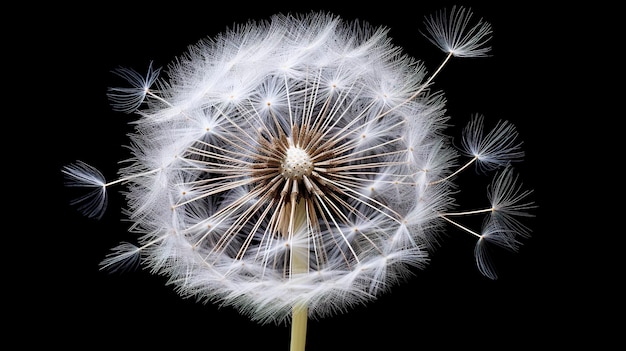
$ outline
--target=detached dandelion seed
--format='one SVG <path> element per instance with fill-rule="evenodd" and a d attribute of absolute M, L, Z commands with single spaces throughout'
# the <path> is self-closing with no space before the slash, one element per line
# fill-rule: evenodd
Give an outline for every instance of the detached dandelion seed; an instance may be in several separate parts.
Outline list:
<path fill-rule="evenodd" d="M 303 15 L 276 15 L 267 21 L 255 22 L 227 31 L 210 40 L 202 40 L 166 68 L 164 76 L 150 64 L 145 76 L 125 68 L 115 73 L 129 81 L 130 88 L 112 88 L 108 93 L 114 109 L 139 115 L 130 139 L 131 157 L 115 181 L 107 183 L 98 170 L 81 161 L 63 168 L 70 186 L 81 185 L 94 190 L 76 201 L 87 216 L 99 218 L 106 207 L 106 188 L 123 184 L 133 232 L 141 234 L 135 243 L 123 242 L 102 260 L 102 269 L 117 270 L 140 264 L 154 272 L 166 276 L 181 296 L 229 305 L 258 323 L 292 323 L 292 351 L 304 350 L 307 320 L 331 316 L 378 297 L 428 263 L 430 250 L 435 249 L 446 223 L 477 238 L 476 264 L 485 277 L 497 278 L 484 248 L 485 241 L 514 249 L 529 232 L 519 218 L 527 216 L 533 205 L 515 177 L 511 165 L 523 156 L 514 126 L 502 121 L 491 131 L 483 131 L 483 115 L 473 116 L 464 132 L 462 150 L 456 150 L 444 132 L 448 118 L 442 92 L 432 91 L 431 83 L 451 57 L 486 57 L 491 27 L 481 20 L 474 23 L 469 9 L 453 8 L 449 15 L 445 10 L 425 20 L 427 37 L 448 55 L 431 75 L 425 65 L 391 44 L 385 28 L 374 28 L 365 23 L 347 23 L 333 14 L 313 12 Z M 456 212 L 454 179 L 471 164 L 486 173 L 501 169 L 487 192 L 492 208 Z M 464 215 L 487 215 L 483 230 L 470 229 L 456 220 Z"/>

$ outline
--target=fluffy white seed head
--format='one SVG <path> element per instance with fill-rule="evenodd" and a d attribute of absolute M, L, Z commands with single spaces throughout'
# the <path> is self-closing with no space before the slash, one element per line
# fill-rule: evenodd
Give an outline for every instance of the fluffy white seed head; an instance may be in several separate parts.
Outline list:
<path fill-rule="evenodd" d="M 391 44 L 385 28 L 373 28 L 364 23 L 346 23 L 332 14 L 310 13 L 302 16 L 276 15 L 266 22 L 254 22 L 199 42 L 167 68 L 169 81 L 156 81 L 157 70 L 150 68 L 145 79 L 128 70 L 118 71 L 134 87 L 127 89 L 113 88 L 109 95 L 119 111 L 139 110 L 135 133 L 131 137 L 132 156 L 116 182 L 105 184 L 99 172 L 81 163 L 64 170 L 69 179 L 102 190 L 113 183 L 124 183 L 132 230 L 142 234 L 138 244 L 121 244 L 101 264 L 114 269 L 139 260 L 153 272 L 166 275 L 181 295 L 233 306 L 260 323 L 287 321 L 294 305 L 307 305 L 310 318 L 331 315 L 376 297 L 428 262 L 428 251 L 435 248 L 443 224 L 450 220 L 458 155 L 445 133 L 445 100 L 440 92 L 430 91 L 425 66 Z M 457 56 L 480 56 L 487 30 L 484 24 L 467 32 L 468 13 L 455 13 L 449 22 L 439 19 L 429 21 L 430 30 L 439 45 L 446 41 Z M 517 152 L 514 132 L 505 125 L 483 138 L 478 121 L 473 120 L 466 138 L 467 150 L 495 168 Z M 493 230 L 504 231 L 519 209 L 513 204 L 520 196 L 509 193 L 508 175 L 496 183 L 491 194 L 494 203 L 514 210 L 506 216 L 494 219 Z M 87 213 L 96 214 L 103 209 L 103 193 L 98 192 Z M 483 262 L 483 251 L 477 248 L 478 262 Z M 160 85 L 158 91 L 151 89 L 153 83 Z M 493 270 L 481 269 L 490 277 Z"/>

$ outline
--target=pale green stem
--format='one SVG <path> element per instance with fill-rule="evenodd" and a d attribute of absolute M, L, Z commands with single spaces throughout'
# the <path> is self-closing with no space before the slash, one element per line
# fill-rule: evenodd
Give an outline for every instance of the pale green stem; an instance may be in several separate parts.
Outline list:
<path fill-rule="evenodd" d="M 300 305 L 293 306 L 292 319 L 291 338 L 290 351 L 304 351 L 305 349 L 307 329 L 308 314 L 308 310 L 306 306 Z"/>
<path fill-rule="evenodd" d="M 295 304 L 292 309 L 292 319 L 291 338 L 290 351 L 304 351 L 306 342 L 308 314 L 308 307 L 303 304 Z M 308 273 L 308 249 L 305 247 L 296 247 L 292 246 L 291 274 Z M 293 212 L 290 221 L 291 227 L 290 229 L 291 235 L 302 235 L 303 231 L 299 230 L 304 224 L 306 227 L 306 212 L 305 201 L 300 201 L 297 205 L 292 208 Z"/>

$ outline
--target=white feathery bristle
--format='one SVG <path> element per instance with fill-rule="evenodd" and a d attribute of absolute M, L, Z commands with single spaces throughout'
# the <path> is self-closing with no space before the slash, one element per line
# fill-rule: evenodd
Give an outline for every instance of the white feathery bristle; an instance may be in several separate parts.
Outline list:
<path fill-rule="evenodd" d="M 493 260 L 488 251 L 487 241 L 484 236 L 478 239 L 475 245 L 474 251 L 474 255 L 477 267 L 480 273 L 489 278 L 493 280 L 496 280 L 498 276 L 495 267 Z"/>
<path fill-rule="evenodd" d="M 107 257 L 100 262 L 101 269 L 113 272 L 121 272 L 131 270 L 136 268 L 139 266 L 140 260 L 141 249 L 135 245 L 127 242 L 123 242 L 111 249 L 111 252 L 107 256 Z"/>
<path fill-rule="evenodd" d="M 87 193 L 71 201 L 71 205 L 77 205 L 80 212 L 91 218 L 101 218 L 106 208 L 107 200 L 107 193 L 105 179 L 101 172 L 94 167 L 82 161 L 76 161 L 75 163 L 63 167 L 62 172 L 65 178 L 65 185 L 71 187 L 82 187 L 91 189 Z"/>
<path fill-rule="evenodd" d="M 515 174 L 513 166 L 507 166 L 496 175 L 487 189 L 487 196 L 493 209 L 490 215 L 493 225 L 513 232 L 517 236 L 527 237 L 530 233 L 530 229 L 520 221 L 520 217 L 533 217 L 534 215 L 528 211 L 536 208 L 535 202 L 529 199 L 533 190 L 524 189 L 522 184 L 519 179 L 519 174 Z"/>
<path fill-rule="evenodd" d="M 150 88 L 158 78 L 161 68 L 153 69 L 151 61 L 145 77 L 132 69 L 124 68 L 118 68 L 112 72 L 127 81 L 131 86 L 126 88 L 122 87 L 111 87 L 107 94 L 110 100 L 112 108 L 116 111 L 130 113 L 136 111 L 142 104 Z"/>
<path fill-rule="evenodd" d="M 518 133 L 514 125 L 507 121 L 500 120 L 495 127 L 485 134 L 484 128 L 484 116 L 479 114 L 474 114 L 463 131 L 461 142 L 462 149 L 467 155 L 475 157 L 477 162 L 476 165 L 478 169 L 484 172 L 491 171 L 508 164 L 522 160 L 524 153 L 521 149 L 522 142 L 518 141 Z"/>
<path fill-rule="evenodd" d="M 490 24 L 481 20 L 473 24 L 471 22 L 473 14 L 468 8 L 453 6 L 449 15 L 445 9 L 425 19 L 427 33 L 426 37 L 433 43 L 443 51 L 451 54 L 456 57 L 482 57 L 487 56 L 491 48 L 485 45 L 491 38 L 492 29 Z"/>

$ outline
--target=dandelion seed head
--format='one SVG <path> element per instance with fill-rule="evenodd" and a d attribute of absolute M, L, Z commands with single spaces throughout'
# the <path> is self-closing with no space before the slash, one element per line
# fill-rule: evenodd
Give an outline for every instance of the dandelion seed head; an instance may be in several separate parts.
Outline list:
<path fill-rule="evenodd" d="M 122 245 L 103 262 L 103 267 L 122 266 L 125 259 L 139 260 L 154 273 L 163 274 L 182 296 L 233 306 L 252 319 L 263 323 L 287 321 L 294 305 L 306 305 L 311 318 L 331 315 L 375 298 L 423 267 L 454 204 L 452 179 L 458 154 L 443 131 L 446 127 L 445 100 L 440 93 L 430 90 L 425 65 L 391 44 L 385 28 L 373 28 L 365 23 L 347 23 L 331 14 L 313 12 L 305 15 L 276 15 L 266 22 L 253 22 L 199 42 L 167 69 L 168 82 L 158 81 L 159 90 L 150 88 L 160 70 L 150 69 L 147 80 L 128 70 L 120 71 L 135 88 L 111 90 L 111 97 L 123 110 L 136 109 L 138 117 L 131 139 L 131 155 L 117 182 L 127 185 L 126 198 L 133 231 L 141 234 L 138 245 Z M 466 152 L 485 156 L 488 171 L 520 155 L 513 128 L 506 123 L 484 137 L 479 119 L 472 119 L 465 140 Z M 455 53 L 480 56 L 487 29 L 477 28 L 477 37 L 453 35 L 465 29 L 469 15 L 462 11 L 455 20 L 464 22 L 459 28 L 440 18 L 427 22 L 438 46 L 452 37 Z M 521 227 L 514 218 L 529 206 L 516 203 L 526 194 L 517 190 L 507 173 L 496 182 L 490 197 L 502 207 L 504 215 L 493 217 L 491 228 L 509 233 L 507 226 Z M 70 181 L 101 190 L 106 187 L 101 174 L 83 163 L 64 169 Z M 89 198 L 102 202 L 88 204 L 86 211 L 95 216 L 103 209 L 104 194 L 99 192 Z M 484 268 L 484 250 L 479 249 L 477 262 Z M 492 270 L 481 269 L 492 277 Z"/>

